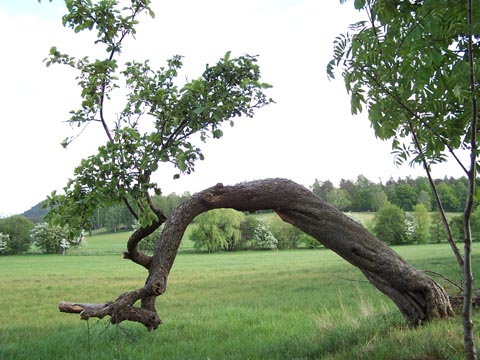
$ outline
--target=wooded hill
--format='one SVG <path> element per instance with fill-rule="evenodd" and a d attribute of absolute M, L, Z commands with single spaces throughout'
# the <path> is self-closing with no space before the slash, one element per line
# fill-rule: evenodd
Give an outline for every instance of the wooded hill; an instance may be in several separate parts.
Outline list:
<path fill-rule="evenodd" d="M 337 188 L 328 180 L 322 181 L 316 180 L 310 188 L 318 196 L 343 211 L 363 212 L 368 211 L 377 211 L 389 202 L 406 211 L 412 211 L 415 205 L 423 203 L 429 212 L 437 209 L 437 205 L 432 195 L 431 188 L 426 177 L 408 178 L 395 180 L 391 178 L 384 184 L 380 182 L 376 183 L 369 180 L 364 175 L 359 175 L 355 181 L 349 180 L 341 180 Z M 462 212 L 468 192 L 468 181 L 465 176 L 458 179 L 444 177 L 444 179 L 438 179 L 434 180 L 437 190 L 446 212 Z"/>

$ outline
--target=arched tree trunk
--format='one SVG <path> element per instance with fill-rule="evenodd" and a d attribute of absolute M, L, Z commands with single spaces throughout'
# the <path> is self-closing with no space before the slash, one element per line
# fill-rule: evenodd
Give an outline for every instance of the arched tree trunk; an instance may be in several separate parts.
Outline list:
<path fill-rule="evenodd" d="M 155 298 L 165 292 L 169 272 L 175 259 L 183 235 L 187 227 L 196 216 L 203 212 L 218 208 L 231 208 L 241 211 L 254 211 L 272 209 L 285 221 L 292 224 L 318 240 L 321 243 L 361 270 L 368 280 L 396 304 L 408 323 L 414 326 L 433 319 L 454 315 L 447 294 L 443 288 L 430 278 L 410 265 L 384 243 L 372 235 L 362 226 L 322 200 L 307 189 L 291 181 L 282 179 L 270 179 L 229 186 L 217 185 L 194 195 L 179 206 L 170 216 L 164 224 L 164 229 L 155 249 L 154 254 L 148 263 L 149 275 L 143 288 L 123 295 L 113 303 L 103 304 L 87 304 L 61 303 L 61 311 L 81 313 L 81 318 L 112 316 L 112 323 L 127 320 L 140 321 L 150 329 L 156 328 L 161 321 L 156 314 Z M 142 308 L 133 308 L 133 302 L 142 298 Z"/>

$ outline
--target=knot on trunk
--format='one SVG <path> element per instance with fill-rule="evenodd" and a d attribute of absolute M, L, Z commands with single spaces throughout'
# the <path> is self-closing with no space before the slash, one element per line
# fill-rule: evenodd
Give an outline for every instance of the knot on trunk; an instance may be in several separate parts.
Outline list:
<path fill-rule="evenodd" d="M 221 196 L 227 191 L 222 183 L 218 183 L 213 187 L 204 192 L 201 197 L 201 201 L 204 205 L 209 206 L 211 206 L 216 203 Z"/>
<path fill-rule="evenodd" d="M 168 272 L 162 268 L 160 271 L 154 272 L 152 273 L 146 283 L 145 287 L 146 293 L 150 296 L 157 296 L 162 295 L 166 291 Z"/>

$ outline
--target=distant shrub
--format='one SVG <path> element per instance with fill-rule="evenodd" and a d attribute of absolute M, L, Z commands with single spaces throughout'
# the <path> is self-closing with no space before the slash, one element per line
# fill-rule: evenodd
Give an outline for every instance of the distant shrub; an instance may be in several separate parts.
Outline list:
<path fill-rule="evenodd" d="M 273 235 L 266 224 L 260 221 L 254 232 L 254 248 L 261 250 L 274 250 L 278 248 L 278 241 Z"/>
<path fill-rule="evenodd" d="M 422 244 L 427 243 L 430 239 L 430 226 L 431 222 L 430 215 L 427 208 L 424 204 L 417 204 L 414 208 L 413 216 L 415 220 L 415 228 L 416 242 Z"/>
<path fill-rule="evenodd" d="M 34 226 L 33 222 L 20 215 L 16 215 L 6 218 L 0 220 L 0 233 L 2 233 L 9 236 L 7 240 L 3 240 L 5 243 L 3 253 L 7 255 L 14 254 L 19 254 L 28 251 L 30 247 L 31 243 L 29 235 L 30 231 Z"/>
<path fill-rule="evenodd" d="M 270 223 L 270 230 L 273 236 L 277 239 L 278 243 L 278 249 L 282 250 L 285 249 L 295 249 L 303 245 L 309 248 L 316 248 L 322 246 L 316 239 L 308 235 L 298 228 L 282 220 L 278 216 L 272 221 Z"/>
<path fill-rule="evenodd" d="M 7 234 L 0 233 L 0 255 L 1 255 L 5 254 L 7 246 L 7 244 L 9 240 L 9 235 Z"/>
<path fill-rule="evenodd" d="M 472 212 L 471 222 L 472 240 L 476 242 L 480 241 L 480 206 L 477 206 L 473 213 Z"/>
<path fill-rule="evenodd" d="M 253 247 L 253 242 L 255 235 L 255 230 L 260 222 L 253 216 L 247 214 L 244 219 L 240 225 L 241 237 L 241 241 L 238 245 L 238 249 L 247 249 Z"/>
<path fill-rule="evenodd" d="M 68 229 L 60 226 L 50 225 L 47 223 L 39 223 L 30 231 L 30 238 L 33 244 L 39 248 L 42 252 L 54 254 L 55 253 L 60 254 L 64 254 L 68 248 L 75 248 L 85 243 L 85 239 L 83 230 L 79 235 L 75 235 Z"/>
<path fill-rule="evenodd" d="M 375 222 L 374 231 L 376 236 L 381 240 L 392 245 L 408 244 L 408 239 L 405 218 L 405 211 L 395 205 L 389 203 L 379 210 L 375 217 Z"/>
<path fill-rule="evenodd" d="M 357 223 L 361 225 L 366 228 L 368 228 L 367 224 L 360 218 L 354 214 L 350 212 L 343 213 Z"/>
<path fill-rule="evenodd" d="M 417 240 L 416 224 L 414 216 L 409 212 L 408 212 L 406 213 L 405 214 L 405 230 L 406 236 L 405 243 L 408 244 L 416 242 Z"/>
<path fill-rule="evenodd" d="M 313 249 L 320 248 L 324 246 L 317 240 L 313 237 L 305 233 L 302 233 L 299 238 L 299 240 L 306 248 Z"/>
<path fill-rule="evenodd" d="M 436 243 L 446 242 L 448 237 L 447 232 L 444 225 L 440 214 L 439 211 L 436 211 L 431 214 L 430 218 L 431 218 L 430 228 L 429 229 L 430 241 Z"/>
<path fill-rule="evenodd" d="M 459 216 L 454 216 L 450 219 L 449 224 L 453 235 L 455 239 L 457 239 L 460 241 L 464 241 L 464 237 L 465 237 L 464 233 L 463 216 L 461 215 L 457 215 Z"/>
<path fill-rule="evenodd" d="M 163 225 L 162 225 L 151 234 L 146 237 L 142 239 L 138 245 L 138 249 L 144 251 L 153 251 L 155 248 L 157 241 L 160 237 L 163 229 Z M 139 225 L 137 221 L 135 221 L 132 226 L 133 230 L 134 231 L 138 229 Z"/>
<path fill-rule="evenodd" d="M 245 218 L 244 214 L 231 209 L 215 209 L 199 215 L 196 219 L 197 227 L 191 232 L 190 237 L 194 244 L 194 249 L 199 250 L 206 249 L 209 253 L 221 250 L 233 251 L 238 249 L 241 245 L 242 237 L 240 227 Z"/>
<path fill-rule="evenodd" d="M 464 229 L 463 219 L 463 215 L 458 215 L 460 216 L 455 216 L 451 218 L 450 223 L 451 229 L 454 237 L 460 241 L 464 241 L 465 236 Z M 474 211 L 471 216 L 471 225 L 472 241 L 476 242 L 480 241 L 480 205 Z"/>
<path fill-rule="evenodd" d="M 269 229 L 278 242 L 278 249 L 293 249 L 297 248 L 300 243 L 300 239 L 302 234 L 302 231 L 296 227 L 290 224 L 285 222 L 278 217 L 275 217 L 270 223 Z"/>

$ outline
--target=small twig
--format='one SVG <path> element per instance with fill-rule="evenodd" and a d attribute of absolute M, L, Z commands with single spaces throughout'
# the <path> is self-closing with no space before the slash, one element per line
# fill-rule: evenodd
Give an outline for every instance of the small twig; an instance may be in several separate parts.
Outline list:
<path fill-rule="evenodd" d="M 420 271 L 428 274 L 435 275 L 442 278 L 459 289 L 462 292 L 465 290 L 459 285 L 453 281 L 451 280 L 447 277 L 439 273 L 433 271 L 427 270 L 420 270 Z"/>

